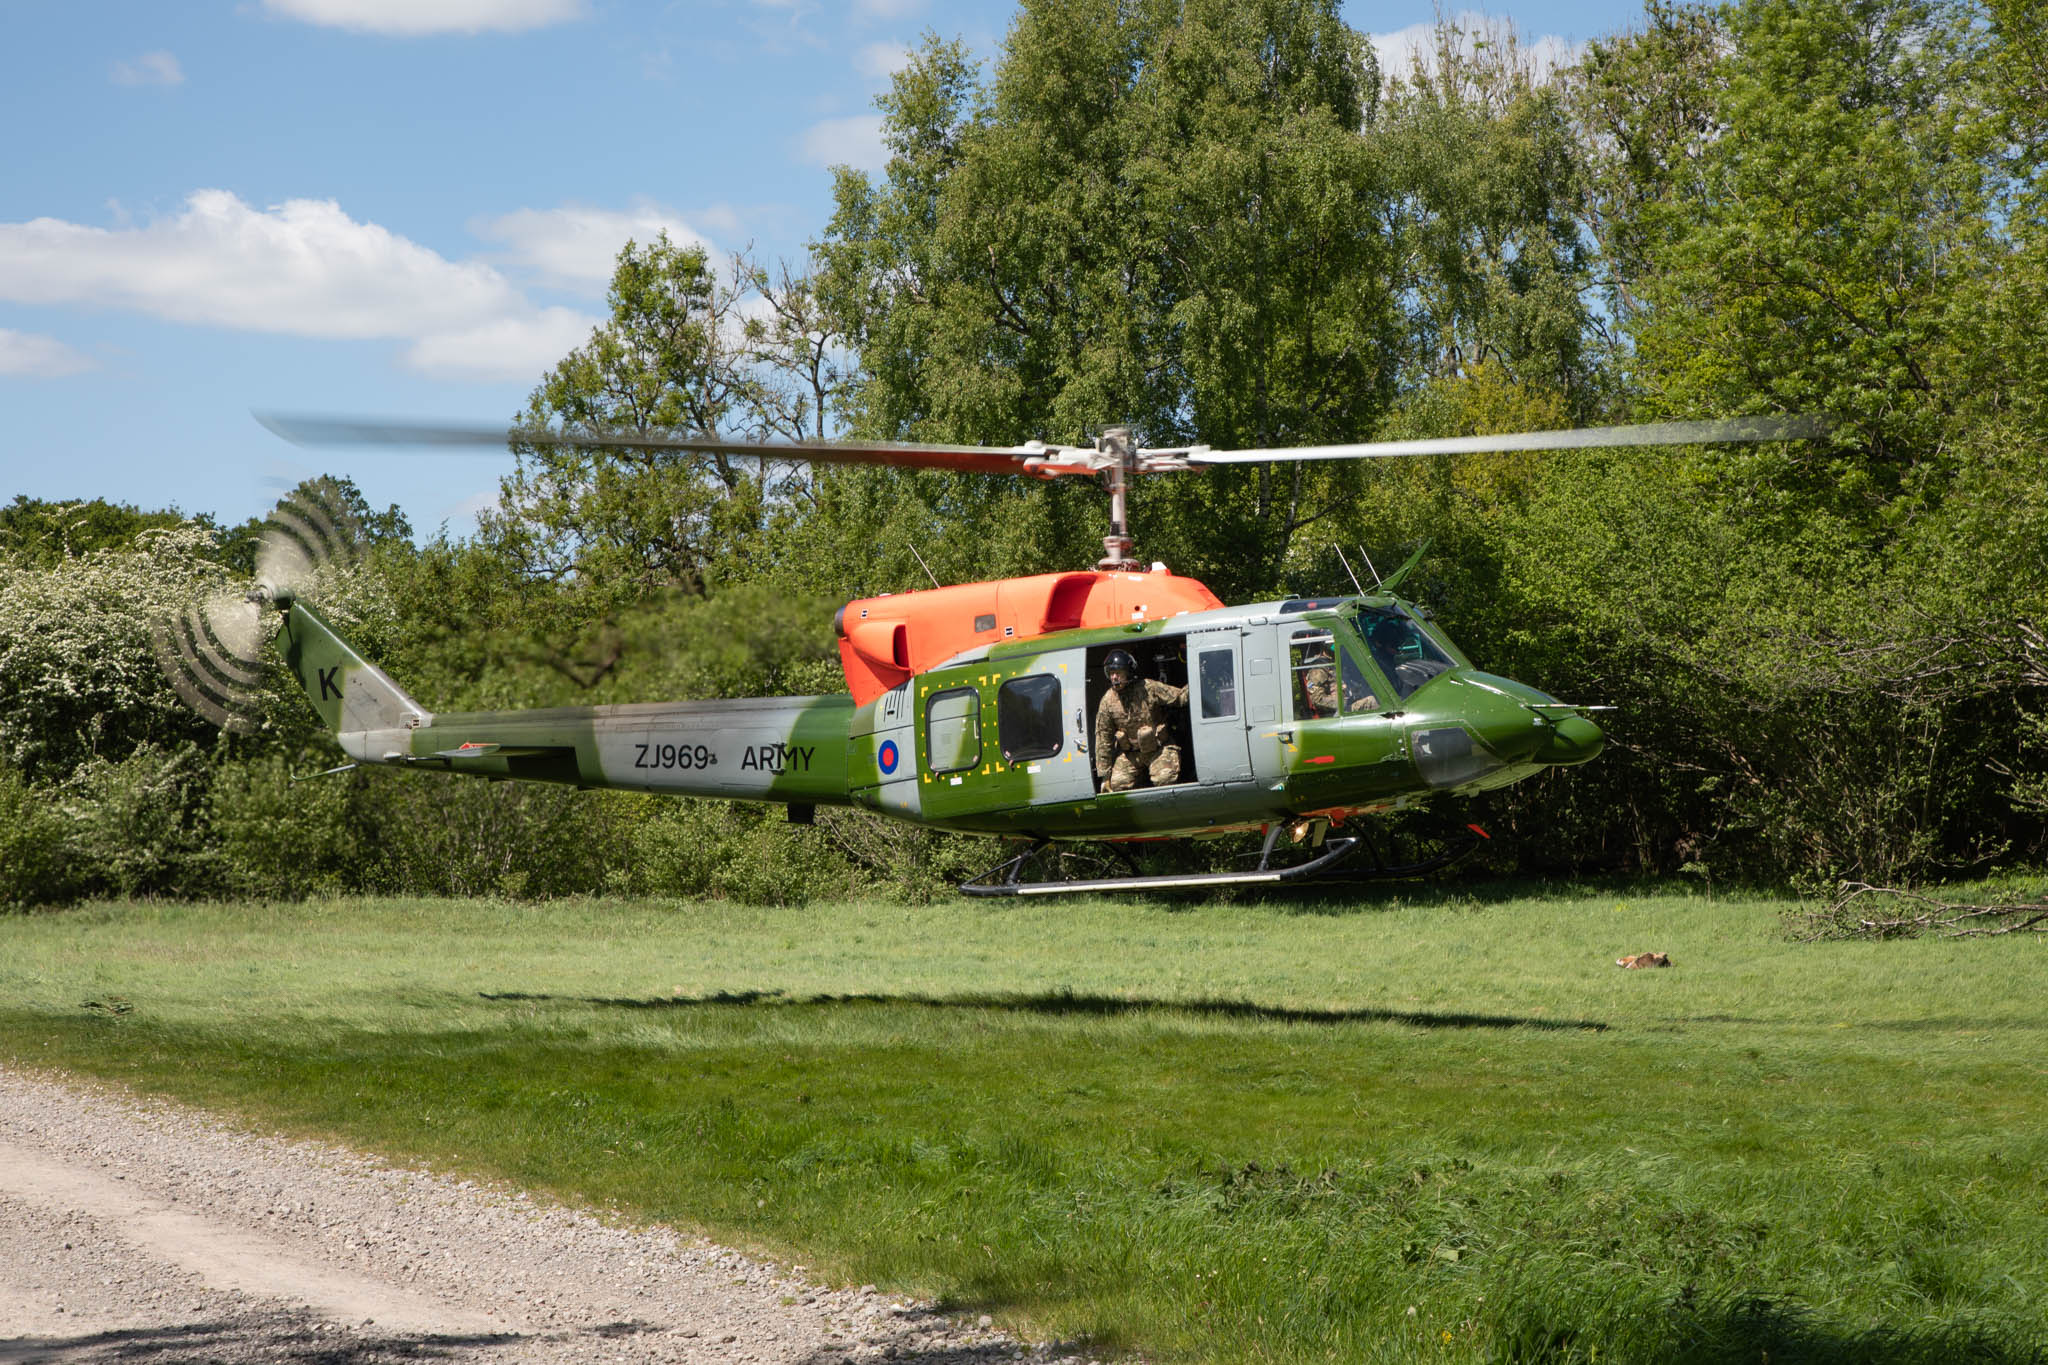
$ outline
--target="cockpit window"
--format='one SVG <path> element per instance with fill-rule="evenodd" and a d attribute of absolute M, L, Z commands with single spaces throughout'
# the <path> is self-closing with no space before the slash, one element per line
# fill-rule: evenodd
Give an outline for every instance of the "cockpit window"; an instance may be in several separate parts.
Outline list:
<path fill-rule="evenodd" d="M 1429 680 L 1453 666 L 1452 659 L 1405 613 L 1393 607 L 1364 607 L 1358 611 L 1357 624 L 1376 663 L 1392 684 L 1400 698 L 1404 699 Z"/>

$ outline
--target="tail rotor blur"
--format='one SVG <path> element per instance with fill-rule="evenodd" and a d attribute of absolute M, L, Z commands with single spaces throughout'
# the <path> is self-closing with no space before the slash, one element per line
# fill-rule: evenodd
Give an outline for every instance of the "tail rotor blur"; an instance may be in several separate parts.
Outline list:
<path fill-rule="evenodd" d="M 179 614 L 153 622 L 152 633 L 158 662 L 175 692 L 191 709 L 225 731 L 246 735 L 260 731 L 266 645 L 271 632 L 264 608 L 286 602 L 312 585 L 323 569 L 354 563 L 360 542 L 359 526 L 338 483 L 323 477 L 303 484 L 282 499 L 264 524 L 256 559 L 256 583 L 244 592 L 227 591 L 190 603 Z"/>

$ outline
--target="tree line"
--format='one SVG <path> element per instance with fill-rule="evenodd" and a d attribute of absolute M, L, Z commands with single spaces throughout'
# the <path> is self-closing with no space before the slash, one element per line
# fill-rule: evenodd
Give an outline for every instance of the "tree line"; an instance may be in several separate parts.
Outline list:
<path fill-rule="evenodd" d="M 1348 587 L 1337 547 L 1387 565 L 1428 544 L 1410 587 L 1483 665 L 1574 701 L 1613 705 L 1602 759 L 1474 801 L 1496 871 L 1688 873 L 1710 882 L 1920 881 L 2039 864 L 2048 805 L 2048 467 L 2042 460 L 2048 237 L 2041 184 L 2048 46 L 2020 0 L 1751 0 L 1716 8 L 1651 1 L 1631 30 L 1592 43 L 1572 66 L 1541 70 L 1507 30 L 1441 27 L 1428 62 L 1386 71 L 1332 0 L 1025 0 L 992 67 L 931 34 L 881 101 L 890 160 L 879 174 L 837 171 L 833 212 L 798 265 L 721 261 L 659 237 L 621 252 L 603 325 L 538 383 L 519 421 L 958 442 L 1072 441 L 1119 421 L 1151 443 L 1270 446 L 1760 413 L 1824 414 L 1829 435 L 1793 445 L 1218 469 L 1141 486 L 1132 517 L 1140 548 L 1235 602 Z M 17 499 L 0 522 L 0 903 L 33 904 L 104 894 L 277 894 L 357 889 L 536 895 L 610 891 L 783 899 L 870 887 L 923 896 L 987 850 L 845 814 L 799 829 L 769 810 L 372 772 L 293 782 L 331 755 L 276 675 L 258 734 L 222 735 L 180 707 L 151 658 L 150 620 L 248 574 L 256 532 L 159 511 Z M 855 595 L 1035 572 L 1091 564 L 1105 520 L 1099 491 L 1079 484 L 527 446 L 474 537 L 417 544 L 399 514 L 357 506 L 368 552 L 324 600 L 429 705 L 460 708 L 837 690 L 830 613 Z"/>

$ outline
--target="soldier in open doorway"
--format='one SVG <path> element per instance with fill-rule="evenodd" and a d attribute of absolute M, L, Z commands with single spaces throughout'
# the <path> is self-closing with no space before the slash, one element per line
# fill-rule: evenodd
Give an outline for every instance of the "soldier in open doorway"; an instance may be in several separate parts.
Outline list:
<path fill-rule="evenodd" d="M 1127 651 L 1116 648 L 1104 660 L 1103 671 L 1111 685 L 1099 702 L 1095 725 L 1095 768 L 1107 791 L 1124 791 L 1140 785 L 1164 786 L 1180 781 L 1181 747 L 1172 741 L 1171 708 L 1186 707 L 1186 689 L 1139 677 L 1135 661 Z"/>

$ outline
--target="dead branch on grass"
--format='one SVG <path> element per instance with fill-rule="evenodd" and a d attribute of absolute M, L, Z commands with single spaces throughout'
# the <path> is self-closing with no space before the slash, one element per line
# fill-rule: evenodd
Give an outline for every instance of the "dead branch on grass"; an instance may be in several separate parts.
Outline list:
<path fill-rule="evenodd" d="M 2048 898 L 2040 895 L 1985 902 L 1952 902 L 1904 889 L 1845 880 L 1827 905 L 1804 914 L 1807 932 L 1800 936 L 1806 941 L 1834 938 L 1900 938 L 1932 933 L 1945 937 L 1973 937 L 2048 932 Z"/>

